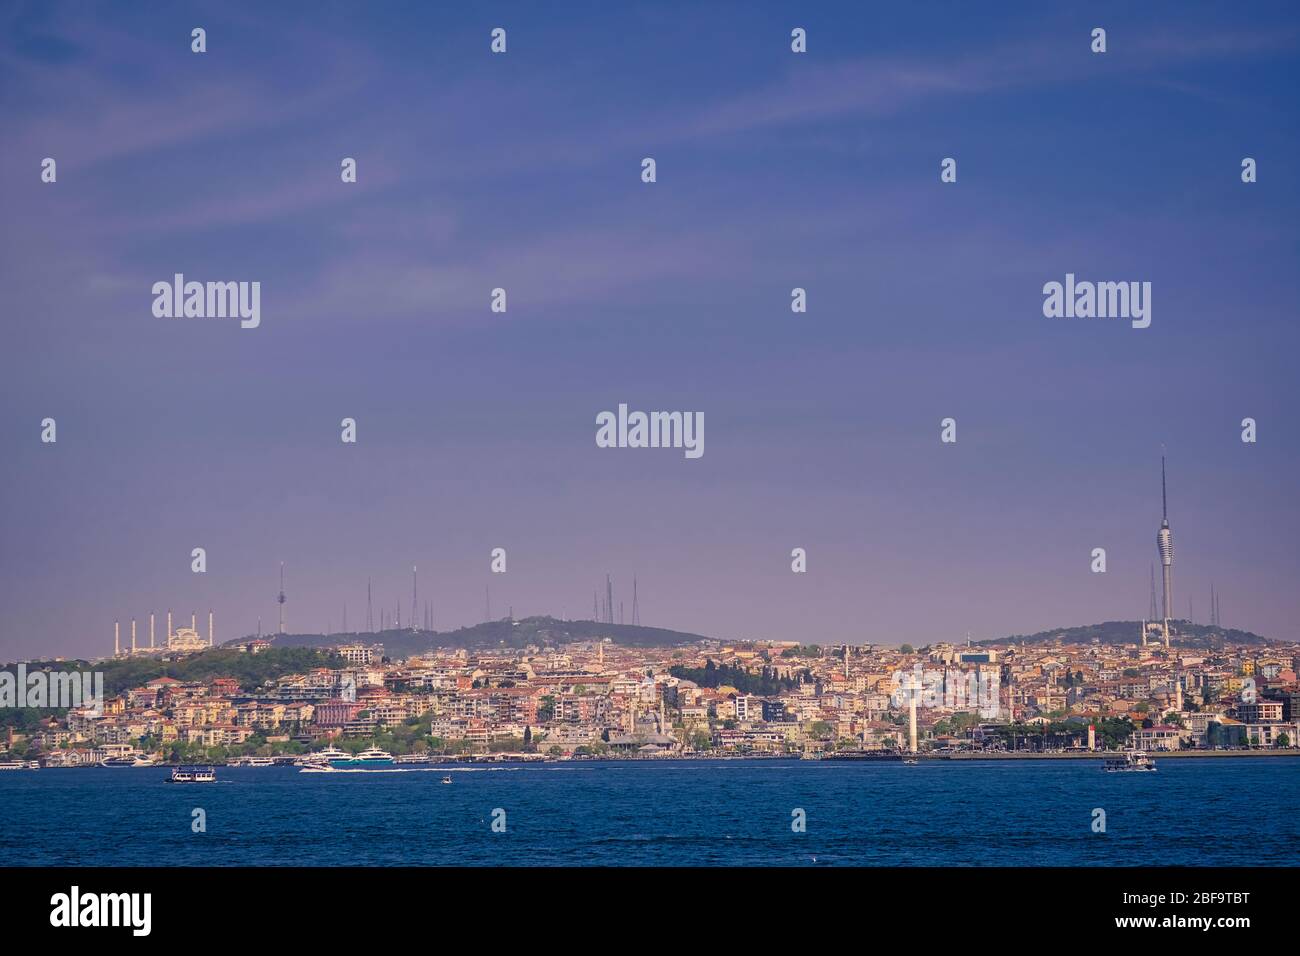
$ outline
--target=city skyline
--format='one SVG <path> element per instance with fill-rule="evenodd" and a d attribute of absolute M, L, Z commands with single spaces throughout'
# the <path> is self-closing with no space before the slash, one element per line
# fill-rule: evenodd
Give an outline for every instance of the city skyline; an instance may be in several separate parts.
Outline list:
<path fill-rule="evenodd" d="M 279 564 L 285 562 L 288 630 L 311 633 L 366 606 L 407 609 L 413 565 L 438 631 L 480 622 L 487 585 L 499 614 L 584 617 L 600 581 L 639 582 L 643 623 L 716 637 L 891 644 L 986 638 L 1143 616 L 1153 555 L 1154 460 L 1167 445 L 1179 536 L 1177 593 L 1206 621 L 1212 584 L 1233 627 L 1295 641 L 1300 510 L 1286 480 L 1300 468 L 1294 322 L 1297 192 L 1285 165 L 1295 148 L 1296 20 L 1285 4 L 1257 4 L 1248 20 L 1206 4 L 1062 10 L 1017 3 L 996 11 L 699 9 L 590 7 L 561 25 L 525 5 L 501 8 L 511 52 L 492 58 L 482 14 L 399 6 L 405 30 L 324 5 L 309 22 L 289 11 L 60 9 L 15 5 L 0 15 L 0 200 L 9 215 L 0 267 L 11 317 L 0 367 L 2 658 L 103 654 L 113 621 L 173 609 L 215 610 L 227 638 L 274 625 Z M 597 447 L 596 415 L 620 404 L 706 413 L 707 453 Z M 1152 282 L 1152 324 L 1044 317 L 1043 284 L 1068 275 Z M 154 317 L 151 285 L 174 276 L 261 282 L 261 325 Z M 191 56 L 188 32 L 201 20 L 210 52 Z M 790 27 L 808 29 L 808 54 L 790 54 Z M 1111 49 L 1094 57 L 1087 36 L 1102 23 Z M 339 183 L 339 160 L 357 157 L 357 183 Z M 510 290 L 507 314 L 488 310 L 496 286 Z M 808 573 L 791 574 L 791 548 L 807 549 Z M 508 573 L 489 572 L 491 549 L 508 551 Z M 58 183 L 39 180 L 45 156 L 58 157 Z M 345 416 L 359 423 L 355 446 L 338 441 Z M 1240 182 L 1245 156 L 1259 160 L 1259 182 Z M 807 289 L 808 312 L 791 313 L 791 288 Z M 940 161 L 958 159 L 957 182 L 940 183 Z M 57 444 L 38 440 L 45 417 L 58 420 Z M 658 182 L 640 182 L 644 156 L 657 158 Z M 944 418 L 956 418 L 958 442 L 939 441 Z M 1258 421 L 1258 442 L 1240 441 L 1245 417 Z M 1107 549 L 1106 574 L 1088 568 L 1097 547 Z M 190 571 L 195 547 L 206 549 L 207 572 Z"/>

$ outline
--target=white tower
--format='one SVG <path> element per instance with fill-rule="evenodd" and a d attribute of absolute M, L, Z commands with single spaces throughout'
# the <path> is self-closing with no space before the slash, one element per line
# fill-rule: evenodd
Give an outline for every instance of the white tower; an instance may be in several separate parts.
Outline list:
<path fill-rule="evenodd" d="M 150 642 L 149 646 L 151 650 L 155 648 L 155 614 L 151 611 L 150 617 L 149 632 Z"/>
<path fill-rule="evenodd" d="M 115 658 L 120 656 L 120 626 L 119 622 L 115 621 L 114 628 L 114 642 L 115 646 L 114 653 Z"/>
<path fill-rule="evenodd" d="M 208 617 L 208 643 L 209 647 L 213 647 L 214 633 L 213 622 L 214 618 L 213 611 L 210 609 Z"/>
<path fill-rule="evenodd" d="M 916 753 L 918 749 L 917 733 L 917 710 L 916 701 L 918 690 L 916 679 L 913 677 L 909 679 L 909 747 L 911 753 Z"/>
<path fill-rule="evenodd" d="M 136 650 L 136 621 L 133 617 L 131 621 L 131 654 L 135 656 Z"/>
<path fill-rule="evenodd" d="M 1172 534 L 1167 515 L 1167 504 L 1165 456 L 1162 454 L 1162 522 L 1156 539 L 1162 567 L 1163 595 L 1162 615 L 1164 626 L 1164 642 L 1167 649 L 1170 645 L 1169 634 L 1169 621 L 1173 613 L 1172 570 L 1173 551 Z"/>

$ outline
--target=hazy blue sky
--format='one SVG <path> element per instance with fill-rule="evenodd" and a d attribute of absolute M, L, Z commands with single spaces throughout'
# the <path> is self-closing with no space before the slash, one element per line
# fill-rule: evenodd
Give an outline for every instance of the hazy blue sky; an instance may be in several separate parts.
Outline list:
<path fill-rule="evenodd" d="M 1177 609 L 1206 619 L 1210 581 L 1219 584 L 1225 623 L 1294 640 L 1298 608 L 1297 245 L 1297 11 L 1293 4 L 1097 4 L 708 4 L 6 4 L 0 14 L 0 191 L 3 340 L 0 371 L 0 657 L 106 652 L 115 618 L 215 609 L 219 640 L 274 625 L 278 562 L 287 562 L 290 630 L 361 623 L 369 574 L 380 605 L 409 607 L 412 563 L 441 629 L 480 621 L 490 577 L 495 613 L 590 615 L 593 590 L 609 571 L 629 614 L 635 573 L 645 623 L 731 637 L 898 642 L 990 637 L 1144 614 L 1159 515 L 1159 446 L 1168 445 Z M 262 324 L 153 318 L 151 285 L 179 271 L 191 279 L 261 281 Z M 1070 272 L 1087 279 L 1152 281 L 1153 324 L 1043 317 L 1041 286 Z M 706 454 L 596 448 L 595 414 L 618 406 L 704 412 Z M 508 549 L 509 573 L 489 575 L 489 549 Z M 357 157 L 360 183 L 340 183 L 341 157 Z M 939 421 L 957 418 L 958 444 L 939 444 Z M 958 183 L 938 182 L 942 157 L 958 158 Z M 339 442 L 342 417 L 358 419 L 359 444 Z M 809 53 L 790 53 L 791 27 L 808 29 Z M 808 289 L 809 313 L 790 313 L 791 287 Z M 1108 573 L 1089 573 L 1091 548 L 1108 548 Z M 1109 53 L 1089 52 L 1092 27 L 1107 27 Z M 492 287 L 508 289 L 508 314 L 488 311 Z M 208 29 L 208 53 L 189 52 L 191 27 Z M 488 52 L 494 26 L 508 29 L 508 54 Z M 1240 183 L 1243 156 L 1259 160 L 1259 183 Z M 1259 420 L 1259 443 L 1239 441 L 1242 417 Z M 58 184 L 39 182 L 43 157 L 58 159 Z M 208 549 L 208 574 L 189 572 L 194 546 Z M 794 546 L 808 549 L 809 573 L 790 573 Z M 38 441 L 45 416 L 58 420 L 58 444 Z M 658 183 L 639 181 L 643 156 L 658 160 Z"/>

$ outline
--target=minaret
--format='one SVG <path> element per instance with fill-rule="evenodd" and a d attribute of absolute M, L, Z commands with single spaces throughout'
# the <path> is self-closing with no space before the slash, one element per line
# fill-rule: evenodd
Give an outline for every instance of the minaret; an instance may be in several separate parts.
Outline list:
<path fill-rule="evenodd" d="M 170 608 L 167 613 L 167 645 L 170 649 L 173 632 L 172 613 Z"/>
<path fill-rule="evenodd" d="M 136 620 L 133 618 L 131 622 L 131 653 L 133 657 L 136 652 Z"/>
<path fill-rule="evenodd" d="M 197 615 L 195 611 L 192 611 L 191 622 L 191 630 L 197 633 Z"/>
<path fill-rule="evenodd" d="M 151 610 L 150 619 L 150 648 L 152 651 L 155 647 L 155 614 Z"/>
<path fill-rule="evenodd" d="M 208 617 L 208 629 L 209 647 L 213 647 L 214 633 L 213 623 L 214 619 L 213 611 L 210 609 Z"/>
<path fill-rule="evenodd" d="M 1163 597 L 1162 614 L 1165 631 L 1165 645 L 1169 647 L 1169 620 L 1173 613 L 1172 570 L 1173 552 L 1172 535 L 1167 515 L 1167 502 L 1165 456 L 1162 454 L 1162 522 L 1156 538 L 1163 572 Z"/>
<path fill-rule="evenodd" d="M 120 656 L 120 624 L 116 620 L 114 626 L 115 644 L 114 657 L 116 658 Z"/>

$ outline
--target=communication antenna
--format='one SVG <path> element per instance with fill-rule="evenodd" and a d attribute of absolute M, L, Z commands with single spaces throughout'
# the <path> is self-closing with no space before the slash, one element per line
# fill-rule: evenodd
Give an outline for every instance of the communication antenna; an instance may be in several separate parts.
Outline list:
<path fill-rule="evenodd" d="M 286 602 L 286 597 L 284 589 L 284 562 L 280 562 L 280 588 L 277 599 L 279 607 L 279 625 L 278 634 L 284 635 L 284 606 Z"/>

